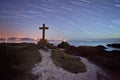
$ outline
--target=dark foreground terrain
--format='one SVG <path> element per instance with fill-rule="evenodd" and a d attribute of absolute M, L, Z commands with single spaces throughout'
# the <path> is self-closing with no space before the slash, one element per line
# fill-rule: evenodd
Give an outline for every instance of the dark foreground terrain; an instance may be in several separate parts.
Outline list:
<path fill-rule="evenodd" d="M 118 50 L 108 51 L 104 50 L 107 48 L 101 45 L 97 46 L 81 46 L 77 47 L 70 45 L 66 42 L 63 42 L 57 46 L 60 48 L 64 48 L 66 53 L 71 55 L 80 56 L 84 57 L 98 65 L 104 68 L 108 69 L 112 71 L 115 71 L 120 72 L 120 51 Z M 117 44 L 118 45 L 116 46 L 120 46 L 120 44 Z M 116 45 L 116 44 L 110 44 L 112 45 Z"/>
<path fill-rule="evenodd" d="M 108 47 L 120 48 L 120 44 L 115 43 L 113 44 L 107 44 Z"/>
<path fill-rule="evenodd" d="M 31 74 L 30 72 L 32 68 L 35 64 L 36 63 L 40 62 L 42 58 L 41 57 L 40 53 L 39 53 L 36 45 L 35 44 L 21 43 L 1 43 L 0 46 L 0 80 L 35 80 L 36 77 Z"/>
<path fill-rule="evenodd" d="M 66 53 L 72 55 L 77 56 L 81 56 L 86 58 L 91 62 L 99 66 L 109 75 L 110 79 L 111 80 L 120 80 L 120 50 L 106 51 L 105 49 L 107 48 L 101 45 L 97 46 L 82 46 L 76 47 L 71 45 L 66 42 L 63 42 L 56 47 L 61 48 L 63 48 Z M 120 44 L 109 44 L 106 46 L 112 47 L 119 48 Z M 104 80 L 103 78 L 102 80 Z"/>
<path fill-rule="evenodd" d="M 69 55 L 61 51 L 56 49 L 57 50 L 53 50 L 52 52 L 52 56 L 51 57 L 53 61 L 56 66 L 61 67 L 66 70 L 72 73 L 82 73 L 87 72 L 87 70 L 86 65 L 79 59 L 81 58 L 77 58 L 74 56 Z"/>

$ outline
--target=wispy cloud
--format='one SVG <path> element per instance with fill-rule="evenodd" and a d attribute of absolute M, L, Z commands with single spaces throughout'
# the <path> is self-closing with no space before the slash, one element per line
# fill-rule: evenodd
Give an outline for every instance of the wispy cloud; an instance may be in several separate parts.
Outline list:
<path fill-rule="evenodd" d="M 23 14 L 19 14 L 20 17 L 25 18 L 33 18 L 35 17 Z"/>
<path fill-rule="evenodd" d="M 111 30 L 117 33 L 119 33 L 120 36 L 120 32 L 118 27 L 116 26 L 111 25 L 107 27 L 111 28 Z"/>
<path fill-rule="evenodd" d="M 10 11 L 4 10 L 0 12 L 6 14 L 15 13 L 15 11 Z"/>
<path fill-rule="evenodd" d="M 66 7 L 60 7 L 63 9 L 70 11 L 74 10 L 73 9 Z"/>
<path fill-rule="evenodd" d="M 52 2 L 55 0 L 46 0 Z"/>
<path fill-rule="evenodd" d="M 88 0 L 80 0 L 86 3 L 92 3 Z"/>
<path fill-rule="evenodd" d="M 80 5 L 83 5 L 79 2 L 74 1 L 69 1 L 73 4 L 82 6 Z"/>
<path fill-rule="evenodd" d="M 112 20 L 113 23 L 119 25 L 120 25 L 120 20 L 118 19 L 116 20 Z"/>
<path fill-rule="evenodd" d="M 39 5 L 29 3 L 27 6 L 29 7 L 36 8 L 41 8 L 41 6 Z"/>
<path fill-rule="evenodd" d="M 54 12 L 55 11 L 49 8 L 41 7 L 43 10 L 50 12 Z"/>
<path fill-rule="evenodd" d="M 70 24 L 74 25 L 78 25 L 74 22 L 70 22 Z"/>
<path fill-rule="evenodd" d="M 8 5 L 9 8 L 16 8 L 16 6 L 12 5 Z"/>
<path fill-rule="evenodd" d="M 26 12 L 29 12 L 27 13 L 38 14 L 42 14 L 42 12 L 31 10 L 30 10 Z"/>
<path fill-rule="evenodd" d="M 93 36 L 93 32 L 92 34 L 91 32 L 86 30 L 82 28 L 81 31 L 82 31 L 86 34 L 91 35 L 89 36 Z"/>
<path fill-rule="evenodd" d="M 116 7 L 120 7 L 120 4 L 115 4 Z"/>
<path fill-rule="evenodd" d="M 116 2 L 120 2 L 120 0 L 115 0 Z"/>
<path fill-rule="evenodd" d="M 115 29 L 115 27 L 111 25 L 110 24 L 109 28 Z"/>

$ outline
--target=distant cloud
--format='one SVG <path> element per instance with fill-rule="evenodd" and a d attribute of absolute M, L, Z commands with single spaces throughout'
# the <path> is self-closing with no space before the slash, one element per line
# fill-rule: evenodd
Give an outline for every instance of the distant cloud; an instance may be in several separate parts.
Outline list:
<path fill-rule="evenodd" d="M 94 34 L 89 31 L 82 28 L 81 31 L 82 31 L 88 35 L 90 36 L 94 36 L 92 35 Z"/>
<path fill-rule="evenodd" d="M 69 1 L 73 4 L 82 6 L 80 5 L 82 5 L 80 2 L 74 1 Z"/>
<path fill-rule="evenodd" d="M 120 25 L 120 19 L 116 20 L 113 20 L 112 22 L 118 25 Z"/>
<path fill-rule="evenodd" d="M 86 3 L 92 3 L 88 0 L 80 0 Z"/>
<path fill-rule="evenodd" d="M 72 11 L 73 9 L 66 7 L 60 7 L 63 9 L 67 10 Z"/>
<path fill-rule="evenodd" d="M 74 25 L 78 25 L 74 22 L 70 22 L 70 24 Z"/>
<path fill-rule="evenodd" d="M 30 4 L 27 4 L 28 7 L 37 8 L 38 8 L 38 9 L 42 7 L 39 5 L 28 3 Z"/>
<path fill-rule="evenodd" d="M 34 17 L 22 14 L 20 14 L 18 15 L 24 18 L 32 18 Z"/>
<path fill-rule="evenodd" d="M 120 36 L 120 32 L 118 27 L 113 25 L 109 25 L 111 26 L 107 26 L 112 29 L 112 32 L 113 30 L 115 34 L 116 32 L 118 35 L 118 32 Z"/>
<path fill-rule="evenodd" d="M 3 13 L 8 14 L 11 13 L 15 13 L 12 11 L 3 10 L 3 11 L 0 12 Z"/>
<path fill-rule="evenodd" d="M 10 5 L 7 6 L 10 8 L 16 8 L 16 6 Z"/>
<path fill-rule="evenodd" d="M 115 4 L 116 7 L 120 7 L 120 4 Z"/>
<path fill-rule="evenodd" d="M 54 12 L 54 10 L 48 8 L 42 7 L 40 7 L 44 10 L 50 12 Z"/>
<path fill-rule="evenodd" d="M 91 3 L 91 1 L 89 0 L 82 0 L 78 1 L 80 0 L 76 1 L 71 0 L 70 2 L 74 4 L 81 5 L 80 1 L 81 3 L 81 1 L 87 3 Z"/>
<path fill-rule="evenodd" d="M 46 0 L 52 2 L 55 0 Z"/>
<path fill-rule="evenodd" d="M 114 29 L 115 27 L 111 25 L 109 27 Z"/>
<path fill-rule="evenodd" d="M 115 0 L 116 2 L 120 2 L 120 0 Z"/>
<path fill-rule="evenodd" d="M 34 14 L 42 14 L 42 12 L 31 10 L 30 10 L 27 12 Z"/>

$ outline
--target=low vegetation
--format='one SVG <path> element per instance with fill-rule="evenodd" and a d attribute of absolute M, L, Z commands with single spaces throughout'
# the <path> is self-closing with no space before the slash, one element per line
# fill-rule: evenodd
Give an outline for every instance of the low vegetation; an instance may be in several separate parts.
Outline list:
<path fill-rule="evenodd" d="M 77 73 L 86 72 L 86 70 L 87 70 L 85 65 L 80 61 L 80 58 L 77 58 L 73 56 L 67 54 L 59 50 L 53 50 L 52 52 L 52 56 L 51 56 L 53 60 L 53 62 L 54 62 L 56 66 L 61 67 L 66 70 L 73 73 Z"/>
<path fill-rule="evenodd" d="M 40 62 L 42 58 L 42 57 L 38 51 L 37 46 L 34 44 L 21 43 L 17 44 L 15 43 L 11 44 L 13 43 L 9 44 L 4 43 L 0 44 L 0 66 L 1 64 L 0 69 L 0 73 L 3 75 L 0 75 L 0 80 L 35 80 L 35 76 L 33 76 L 30 72 L 33 67 L 35 64 L 36 63 Z"/>
<path fill-rule="evenodd" d="M 81 46 L 77 47 L 73 46 L 69 46 L 65 51 L 66 53 L 72 55 L 76 56 L 80 56 L 84 57 L 98 65 L 106 69 L 111 71 L 115 71 L 119 72 L 120 70 L 120 61 L 119 63 L 120 59 L 120 51 L 115 51 L 117 50 L 113 51 L 105 51 L 105 48 L 101 46 L 95 46 L 97 47 L 89 46 Z"/>

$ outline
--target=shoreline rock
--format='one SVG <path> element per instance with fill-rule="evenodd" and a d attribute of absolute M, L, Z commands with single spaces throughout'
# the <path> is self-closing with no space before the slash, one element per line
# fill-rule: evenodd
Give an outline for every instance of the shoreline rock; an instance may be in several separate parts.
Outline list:
<path fill-rule="evenodd" d="M 107 48 L 101 45 L 95 46 L 81 46 L 77 47 L 69 45 L 70 46 L 66 45 L 68 46 L 64 48 L 65 47 L 63 47 L 65 50 L 66 53 L 72 55 L 77 56 L 81 56 L 86 58 L 96 64 L 106 69 L 113 71 L 118 71 L 119 73 L 120 69 L 120 61 L 119 63 L 120 59 L 120 51 L 115 50 L 111 51 L 106 51 L 105 49 Z M 120 46 L 119 44 L 115 44 L 116 46 Z"/>
<path fill-rule="evenodd" d="M 67 42 L 60 42 L 62 43 L 58 44 L 59 45 L 56 47 L 61 48 L 65 49 L 69 47 L 71 45 Z"/>
<path fill-rule="evenodd" d="M 120 44 L 115 43 L 113 44 L 107 44 L 108 47 L 119 48 L 120 50 Z"/>

